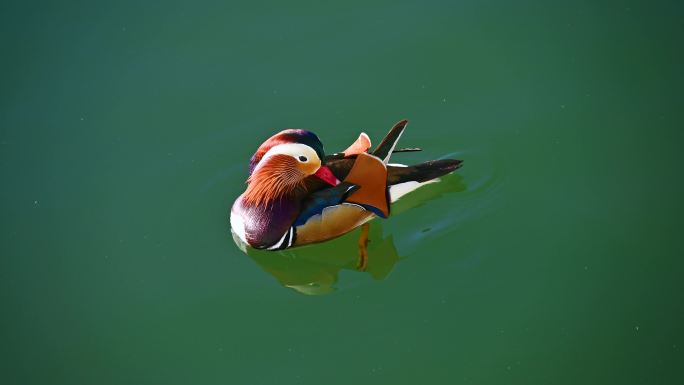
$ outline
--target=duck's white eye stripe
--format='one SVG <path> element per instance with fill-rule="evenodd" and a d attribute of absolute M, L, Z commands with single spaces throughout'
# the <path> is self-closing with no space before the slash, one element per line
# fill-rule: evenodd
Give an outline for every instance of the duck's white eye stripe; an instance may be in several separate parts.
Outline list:
<path fill-rule="evenodd" d="M 274 146 L 266 152 L 255 168 L 253 172 L 259 169 L 261 165 L 263 165 L 265 160 L 272 156 L 281 154 L 291 156 L 299 161 L 303 162 L 314 161 L 319 161 L 318 156 L 314 150 L 314 149 L 307 145 L 300 143 L 287 143 Z M 303 155 L 307 160 L 303 161 L 298 158 Z"/>

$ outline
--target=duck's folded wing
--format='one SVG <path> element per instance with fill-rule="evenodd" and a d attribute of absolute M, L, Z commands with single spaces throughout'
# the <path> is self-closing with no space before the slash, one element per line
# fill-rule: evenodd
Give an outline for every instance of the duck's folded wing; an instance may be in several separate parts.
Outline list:
<path fill-rule="evenodd" d="M 298 246 L 325 241 L 343 235 L 374 217 L 373 213 L 356 204 L 350 204 L 345 202 L 348 196 L 359 189 L 357 185 L 347 182 L 343 182 L 336 186 L 312 193 L 302 202 L 301 213 L 293 225 L 295 235 L 294 246 Z"/>
<path fill-rule="evenodd" d="M 343 202 L 333 206 L 325 207 L 322 212 L 311 217 L 303 224 L 295 227 L 296 237 L 293 245 L 298 246 L 320 242 L 335 238 L 345 234 L 351 231 L 375 217 L 372 212 L 359 205 Z"/>
<path fill-rule="evenodd" d="M 381 217 L 386 218 L 389 216 L 390 206 L 390 200 L 387 187 L 387 167 L 380 158 L 364 153 L 358 155 L 354 164 L 344 181 L 359 186 L 358 190 L 351 193 L 345 202 L 353 203 L 360 205 Z"/>
<path fill-rule="evenodd" d="M 302 202 L 299 215 L 295 221 L 294 225 L 297 226 L 304 224 L 310 218 L 321 213 L 327 207 L 338 205 L 346 199 L 350 194 L 359 189 L 359 186 L 348 182 L 342 182 L 336 186 L 320 190 L 310 194 Z"/>

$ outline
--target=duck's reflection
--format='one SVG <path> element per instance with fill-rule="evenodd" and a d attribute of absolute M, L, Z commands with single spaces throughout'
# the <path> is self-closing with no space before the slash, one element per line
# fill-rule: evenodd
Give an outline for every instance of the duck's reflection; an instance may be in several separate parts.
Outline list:
<path fill-rule="evenodd" d="M 368 226 L 357 229 L 341 237 L 324 243 L 276 252 L 259 250 L 244 246 L 234 237 L 239 246 L 264 270 L 276 278 L 282 285 L 307 295 L 316 295 L 327 294 L 334 291 L 340 270 L 344 269 L 368 274 L 376 280 L 381 280 L 388 276 L 400 257 L 391 234 L 384 234 L 382 221 L 376 219 L 367 224 Z M 442 178 L 441 182 L 428 185 L 404 197 L 392 206 L 392 216 L 400 213 L 448 193 L 458 192 L 466 189 L 461 176 L 457 174 L 451 174 Z M 364 241 L 366 231 L 368 242 Z"/>
<path fill-rule="evenodd" d="M 368 273 L 375 279 L 380 280 L 387 276 L 399 258 L 391 235 L 383 235 L 382 225 L 378 221 L 374 221 L 368 228 L 367 258 L 363 258 L 358 243 L 360 234 L 363 229 L 358 229 L 337 239 L 320 244 L 277 252 L 264 251 L 248 248 L 247 253 L 261 268 L 272 275 L 283 285 L 304 294 L 312 295 L 332 293 L 340 270 L 344 269 Z"/>

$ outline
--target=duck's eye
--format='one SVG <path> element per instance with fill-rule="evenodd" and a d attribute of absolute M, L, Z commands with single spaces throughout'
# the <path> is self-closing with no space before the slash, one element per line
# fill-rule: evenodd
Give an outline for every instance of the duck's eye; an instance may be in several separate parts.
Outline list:
<path fill-rule="evenodd" d="M 308 160 L 308 158 L 306 156 L 300 155 L 298 158 L 299 161 L 303 162 L 307 162 Z"/>

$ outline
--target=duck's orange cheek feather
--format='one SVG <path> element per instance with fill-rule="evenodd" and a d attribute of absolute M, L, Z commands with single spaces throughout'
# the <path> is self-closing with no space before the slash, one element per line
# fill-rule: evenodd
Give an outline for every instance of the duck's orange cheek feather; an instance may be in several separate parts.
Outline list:
<path fill-rule="evenodd" d="M 248 186 L 243 196 L 246 201 L 251 204 L 256 205 L 262 204 L 269 200 L 287 195 L 303 183 L 303 176 L 297 165 L 298 162 L 291 157 L 286 155 L 275 155 L 261 162 L 267 162 L 257 168 L 247 180 Z"/>
<path fill-rule="evenodd" d="M 282 155 L 278 154 L 270 157 L 262 167 L 262 173 L 270 179 L 277 178 L 279 177 L 288 179 L 293 178 L 301 179 L 302 172 L 297 161 L 290 156 L 286 155 Z"/>

